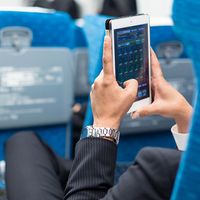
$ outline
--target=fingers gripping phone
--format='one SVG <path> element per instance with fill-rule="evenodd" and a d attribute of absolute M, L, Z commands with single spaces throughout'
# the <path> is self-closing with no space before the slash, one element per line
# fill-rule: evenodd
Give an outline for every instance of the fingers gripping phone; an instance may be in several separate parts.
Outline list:
<path fill-rule="evenodd" d="M 129 113 L 133 112 L 142 107 L 148 105 L 152 103 L 151 90 L 151 80 L 150 57 L 150 38 L 149 15 L 136 15 L 138 16 L 129 17 L 114 19 L 110 19 L 106 21 L 106 30 L 110 35 L 112 39 L 112 46 L 113 62 L 114 72 L 118 83 L 122 88 L 126 80 L 132 79 L 136 79 L 138 82 L 138 92 L 136 100 L 133 104 L 128 112 Z"/>

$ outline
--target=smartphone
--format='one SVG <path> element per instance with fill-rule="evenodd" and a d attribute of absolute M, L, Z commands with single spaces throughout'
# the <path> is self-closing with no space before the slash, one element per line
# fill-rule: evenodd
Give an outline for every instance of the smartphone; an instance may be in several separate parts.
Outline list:
<path fill-rule="evenodd" d="M 142 107 L 148 105 L 152 103 L 151 88 L 151 82 L 150 45 L 150 33 L 149 16 L 145 14 L 134 16 L 115 19 L 110 19 L 106 21 L 106 28 L 107 34 L 111 34 L 112 42 L 113 66 L 116 79 L 119 85 L 122 87 L 124 86 L 124 82 L 130 79 L 136 79 L 138 82 L 138 91 L 136 100 L 133 104 L 128 112 L 129 113 L 133 112 Z"/>

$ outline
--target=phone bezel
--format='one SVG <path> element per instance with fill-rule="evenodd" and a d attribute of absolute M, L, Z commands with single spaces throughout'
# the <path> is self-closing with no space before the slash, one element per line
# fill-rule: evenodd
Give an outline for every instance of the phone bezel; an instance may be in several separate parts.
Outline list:
<path fill-rule="evenodd" d="M 116 69 L 115 64 L 115 48 L 114 33 L 115 29 L 126 28 L 139 25 L 146 24 L 147 24 L 148 28 L 148 49 L 149 71 L 149 97 L 146 98 L 133 103 L 133 104 L 129 110 L 128 113 L 134 112 L 140 108 L 144 106 L 148 105 L 152 103 L 151 82 L 151 66 L 150 47 L 150 22 L 149 15 L 143 14 L 145 15 L 141 15 L 135 16 L 122 18 L 114 19 L 109 20 L 110 26 L 110 33 L 112 40 L 112 48 L 113 62 L 113 66 L 114 74 L 116 74 L 115 69 Z"/>

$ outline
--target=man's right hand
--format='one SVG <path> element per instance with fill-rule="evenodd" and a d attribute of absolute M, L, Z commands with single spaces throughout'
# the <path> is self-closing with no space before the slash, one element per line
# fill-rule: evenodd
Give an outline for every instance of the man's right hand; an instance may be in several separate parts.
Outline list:
<path fill-rule="evenodd" d="M 102 71 L 93 84 L 91 94 L 90 93 L 93 114 L 94 118 L 94 122 L 93 127 L 101 127 L 119 129 L 120 122 L 123 117 L 128 111 L 135 100 L 137 95 L 138 85 L 137 81 L 133 79 L 129 80 L 124 83 L 124 88 L 120 87 L 117 82 L 114 73 L 113 68 L 112 57 L 111 38 L 108 36 L 105 37 L 104 46 L 103 67 Z"/>
<path fill-rule="evenodd" d="M 151 53 L 152 71 L 152 81 L 153 99 L 153 103 L 138 110 L 134 113 L 132 113 L 132 115 L 133 119 L 139 117 L 143 117 L 153 115 L 160 115 L 164 117 L 173 118 L 176 122 L 178 127 L 178 131 L 181 133 L 187 133 L 192 113 L 192 108 L 190 105 L 182 95 L 166 81 L 164 77 L 158 60 L 155 54 L 152 49 Z"/>

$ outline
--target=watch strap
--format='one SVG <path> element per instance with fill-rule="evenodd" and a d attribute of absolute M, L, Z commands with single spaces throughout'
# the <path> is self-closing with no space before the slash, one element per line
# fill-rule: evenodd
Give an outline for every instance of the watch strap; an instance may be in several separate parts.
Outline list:
<path fill-rule="evenodd" d="M 116 143 L 117 144 L 119 143 L 120 131 L 115 129 L 110 128 L 100 127 L 86 126 L 88 127 L 84 128 L 83 133 L 82 131 L 81 139 L 88 137 L 105 138 L 109 138 L 113 139 Z"/>

